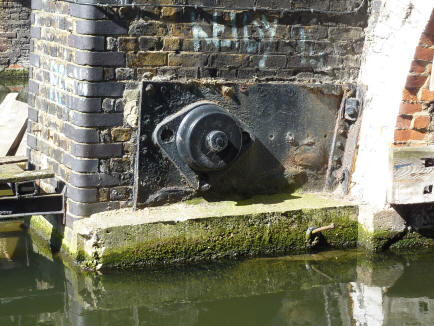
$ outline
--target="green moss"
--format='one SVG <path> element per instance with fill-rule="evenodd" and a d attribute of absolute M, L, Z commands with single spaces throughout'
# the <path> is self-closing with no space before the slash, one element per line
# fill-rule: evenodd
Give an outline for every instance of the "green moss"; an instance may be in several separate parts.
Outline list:
<path fill-rule="evenodd" d="M 416 249 L 434 247 L 434 240 L 432 237 L 432 229 L 431 231 L 427 231 L 419 233 L 417 232 L 411 232 L 407 233 L 398 241 L 394 243 L 390 246 L 390 250 L 397 251 L 401 250 Z M 431 237 L 427 237 L 425 232 L 428 232 L 428 234 L 431 234 Z"/>
<path fill-rule="evenodd" d="M 129 268 L 135 266 L 164 265 L 191 262 L 221 260 L 219 259 L 261 256 L 272 256 L 290 253 L 303 253 L 324 248 L 354 248 L 357 243 L 357 222 L 350 218 L 355 211 L 347 208 L 331 208 L 319 210 L 299 210 L 281 213 L 269 213 L 191 220 L 179 223 L 164 223 L 146 224 L 133 231 L 125 230 L 121 233 L 128 236 L 120 240 L 116 238 L 109 240 L 117 243 L 117 247 L 105 242 L 102 257 L 87 258 L 83 263 L 86 267 L 91 267 L 101 263 L 105 267 Z M 337 228 L 323 232 L 323 240 L 318 247 L 312 248 L 305 240 L 305 232 L 310 225 L 324 225 L 333 222 Z M 135 241 L 133 237 L 138 237 L 142 240 Z M 119 247 L 119 243 L 125 244 Z M 142 237 L 138 235 L 147 235 Z"/>
<path fill-rule="evenodd" d="M 184 202 L 185 204 L 190 205 L 198 205 L 206 201 L 205 200 L 205 199 L 201 197 L 195 197 L 197 198 L 193 198 Z"/>
<path fill-rule="evenodd" d="M 39 254 L 51 260 L 53 257 L 53 253 L 48 241 L 47 242 L 45 238 L 43 238 L 36 233 L 31 230 L 29 231 L 34 249 L 36 247 L 38 251 Z"/>
<path fill-rule="evenodd" d="M 363 226 L 359 224 L 358 233 L 358 243 L 360 246 L 370 250 L 374 252 L 378 252 L 383 251 L 389 248 L 392 243 L 396 242 L 403 233 L 402 232 L 398 232 L 383 230 L 379 230 L 372 232 L 367 231 Z"/>
<path fill-rule="evenodd" d="M 30 228 L 35 230 L 47 240 L 55 239 L 61 249 L 86 269 L 109 268 L 126 268 L 159 265 L 168 265 L 260 256 L 273 256 L 291 253 L 303 253 L 321 250 L 327 248 L 353 248 L 357 246 L 358 226 L 356 219 L 358 209 L 354 206 L 345 206 L 330 199 L 309 194 L 297 195 L 282 194 L 273 196 L 260 196 L 247 200 L 210 203 L 202 199 L 196 199 L 186 203 L 146 210 L 141 213 L 130 211 L 112 215 L 87 219 L 78 224 L 73 224 L 77 229 L 65 239 L 60 225 L 46 217 L 31 217 Z M 305 233 L 309 226 L 323 226 L 334 222 L 336 228 L 322 232 L 315 244 L 306 241 Z M 138 213 L 137 217 L 129 216 Z M 108 219 L 110 223 L 104 224 Z"/>
<path fill-rule="evenodd" d="M 430 229 L 426 230 L 422 230 L 419 232 L 409 232 L 405 231 L 401 232 L 393 232 L 385 230 L 380 230 L 373 232 L 366 231 L 360 224 L 359 226 L 358 242 L 360 246 L 375 252 L 383 251 L 388 249 L 393 250 L 400 250 L 415 249 L 433 247 L 434 245 L 434 230 Z"/>
<path fill-rule="evenodd" d="M 57 220 L 58 217 L 52 216 L 32 216 L 28 218 L 27 217 L 25 222 L 29 229 L 29 231 L 32 236 L 35 234 L 45 240 L 49 245 L 52 250 L 58 251 L 62 251 L 62 252 L 76 261 L 80 258 L 80 252 L 73 251 L 70 245 L 64 238 L 62 231 L 63 227 L 58 225 Z"/>

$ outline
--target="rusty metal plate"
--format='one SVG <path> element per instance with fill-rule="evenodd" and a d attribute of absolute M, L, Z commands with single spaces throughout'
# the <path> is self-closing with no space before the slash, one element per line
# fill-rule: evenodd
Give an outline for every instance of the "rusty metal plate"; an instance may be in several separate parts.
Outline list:
<path fill-rule="evenodd" d="M 310 190 L 320 190 L 324 185 L 324 178 L 327 167 L 328 157 L 340 102 L 340 97 L 314 88 L 305 88 L 295 84 L 281 83 L 247 84 L 210 84 L 195 82 L 184 83 L 178 82 L 144 82 L 142 93 L 138 145 L 135 176 L 135 201 L 137 206 L 148 205 L 155 205 L 184 199 L 196 193 L 186 181 L 178 166 L 169 160 L 152 141 L 152 135 L 157 125 L 167 117 L 198 101 L 204 100 L 213 102 L 227 110 L 249 128 L 255 140 L 248 150 L 227 170 L 199 175 L 201 181 L 209 185 L 202 194 L 227 199 L 262 194 L 276 193 L 284 191 L 292 191 L 301 187 Z"/>

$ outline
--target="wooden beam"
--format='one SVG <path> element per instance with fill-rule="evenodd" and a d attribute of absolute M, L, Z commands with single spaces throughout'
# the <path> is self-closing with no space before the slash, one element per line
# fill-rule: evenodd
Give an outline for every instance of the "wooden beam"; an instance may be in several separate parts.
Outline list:
<path fill-rule="evenodd" d="M 23 156 L 7 156 L 3 157 L 0 157 L 0 165 L 8 164 L 17 163 L 27 162 L 27 157 Z"/>
<path fill-rule="evenodd" d="M 6 155 L 7 156 L 14 156 L 17 152 L 25 133 L 27 128 L 28 119 L 26 119 L 21 128 L 7 152 Z"/>
<path fill-rule="evenodd" d="M 49 169 L 43 170 L 25 171 L 21 169 L 18 171 L 16 167 L 20 168 L 15 165 L 0 165 L 0 183 L 16 182 L 31 181 L 39 179 L 43 179 L 50 178 L 54 177 L 54 172 Z"/>

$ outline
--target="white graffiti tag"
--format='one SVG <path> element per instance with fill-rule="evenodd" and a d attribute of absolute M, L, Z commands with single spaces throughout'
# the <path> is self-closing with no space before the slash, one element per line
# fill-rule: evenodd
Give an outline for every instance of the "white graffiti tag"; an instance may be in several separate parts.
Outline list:
<path fill-rule="evenodd" d="M 218 13 L 216 10 L 213 15 L 212 26 L 212 36 L 210 37 L 204 30 L 198 21 L 195 13 L 193 11 L 191 18 L 192 24 L 192 31 L 194 42 L 194 51 L 199 52 L 201 49 L 201 41 L 204 41 L 208 45 L 213 45 L 217 50 L 221 47 L 233 47 L 238 50 L 240 47 L 240 42 L 242 42 L 247 53 L 256 53 L 263 42 L 268 41 L 268 42 L 265 46 L 261 60 L 259 62 L 259 67 L 264 68 L 266 64 L 266 61 L 271 49 L 271 45 L 276 35 L 277 27 L 277 19 L 270 23 L 263 14 L 260 20 L 256 19 L 251 22 L 250 25 L 256 28 L 258 36 L 254 39 L 251 34 L 251 29 L 249 29 L 249 17 L 247 13 L 243 13 L 242 27 L 238 28 L 236 22 L 236 12 L 230 12 L 231 24 L 231 39 L 225 38 L 225 32 L 226 26 L 222 24 L 218 23 Z"/>

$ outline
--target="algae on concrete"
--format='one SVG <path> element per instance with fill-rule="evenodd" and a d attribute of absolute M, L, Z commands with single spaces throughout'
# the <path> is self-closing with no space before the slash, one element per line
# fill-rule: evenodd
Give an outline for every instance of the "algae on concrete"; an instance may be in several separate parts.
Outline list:
<path fill-rule="evenodd" d="M 372 252 L 378 252 L 388 250 L 396 251 L 400 250 L 417 249 L 433 247 L 434 245 L 434 234 L 433 229 L 419 230 L 409 230 L 408 228 L 401 231 L 377 230 L 373 232 L 366 230 L 363 226 L 359 224 L 358 235 L 358 245 Z"/>
<path fill-rule="evenodd" d="M 283 255 L 283 254 L 309 252 L 319 248 L 312 248 L 305 240 L 305 232 L 309 226 L 321 226 L 332 223 L 336 225 L 335 229 L 323 232 L 320 243 L 322 247 L 337 248 L 351 248 L 357 245 L 357 207 L 346 202 L 336 201 L 329 197 L 311 194 L 286 195 L 259 196 L 247 201 L 208 202 L 204 200 L 197 200 L 160 207 L 139 210 L 125 209 L 100 213 L 74 223 L 73 229 L 66 228 L 61 232 L 67 236 L 62 239 L 62 249 L 69 252 L 84 268 L 127 268 L 158 265 L 169 265 L 190 262 L 212 261 L 229 258 L 234 259 L 245 257 Z M 34 222 L 30 222 L 31 227 L 37 230 L 48 226 L 39 218 Z"/>

